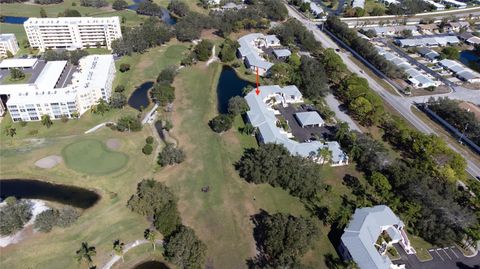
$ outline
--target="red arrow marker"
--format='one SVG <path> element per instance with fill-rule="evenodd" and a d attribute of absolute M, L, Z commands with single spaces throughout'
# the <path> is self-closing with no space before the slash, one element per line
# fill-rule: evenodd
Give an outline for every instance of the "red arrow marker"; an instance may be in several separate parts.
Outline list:
<path fill-rule="evenodd" d="M 260 94 L 259 85 L 259 73 L 258 68 L 257 66 L 256 73 L 256 85 L 257 87 L 255 93 L 256 91 L 256 95 L 259 95 Z"/>

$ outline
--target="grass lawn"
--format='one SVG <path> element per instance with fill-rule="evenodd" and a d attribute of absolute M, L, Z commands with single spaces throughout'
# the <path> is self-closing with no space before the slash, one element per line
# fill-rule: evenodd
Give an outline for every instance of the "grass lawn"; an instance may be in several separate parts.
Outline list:
<path fill-rule="evenodd" d="M 117 171 L 126 165 L 128 161 L 128 156 L 123 153 L 110 150 L 105 144 L 97 140 L 87 139 L 89 140 L 83 140 L 67 145 L 62 151 L 62 155 L 67 166 L 72 169 L 87 174 L 108 174 Z"/>
<path fill-rule="evenodd" d="M 376 7 L 378 7 L 384 10 L 386 9 L 384 4 L 377 2 L 373 0 L 366 0 L 365 3 L 364 9 L 366 13 L 365 15 L 367 16 L 371 14 L 372 10 Z"/>
<path fill-rule="evenodd" d="M 25 73 L 25 77 L 21 79 L 13 80 L 10 75 L 6 77 L 2 80 L 1 84 L 24 84 L 28 82 L 32 74 L 30 73 Z"/>
<path fill-rule="evenodd" d="M 428 261 L 433 259 L 433 258 L 428 251 L 428 249 L 435 247 L 421 238 L 410 234 L 408 236 L 410 240 L 412 246 L 413 246 L 417 253 L 416 255 L 420 261 Z"/>

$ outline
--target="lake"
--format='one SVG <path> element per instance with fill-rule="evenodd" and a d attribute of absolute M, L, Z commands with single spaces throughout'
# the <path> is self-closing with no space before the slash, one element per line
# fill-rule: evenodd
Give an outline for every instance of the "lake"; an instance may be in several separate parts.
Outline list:
<path fill-rule="evenodd" d="M 37 180 L 25 179 L 0 179 L 0 196 L 2 200 L 10 196 L 14 196 L 18 198 L 33 199 L 37 199 L 57 202 L 79 208 L 86 209 L 94 205 L 101 197 L 96 192 L 74 186 L 55 184 Z"/>
<path fill-rule="evenodd" d="M 0 22 L 14 24 L 23 24 L 25 21 L 29 19 L 28 17 L 24 17 L 8 16 L 4 16 L 0 17 Z"/>
<path fill-rule="evenodd" d="M 228 66 L 224 66 L 221 73 L 218 84 L 217 89 L 217 93 L 218 105 L 217 103 L 219 113 L 228 113 L 228 102 L 231 97 L 238 96 L 244 96 L 242 91 L 245 87 L 249 85 L 254 86 L 254 84 L 250 82 L 244 80 L 238 77 L 234 69 Z"/>
<path fill-rule="evenodd" d="M 128 105 L 140 111 L 141 110 L 148 107 L 149 103 L 150 105 L 149 91 L 155 83 L 151 81 L 144 83 L 135 89 L 133 93 L 130 96 L 128 100 Z"/>
<path fill-rule="evenodd" d="M 468 67 L 471 61 L 472 62 L 479 62 L 480 60 L 480 58 L 472 52 L 470 51 L 465 50 L 460 52 L 460 59 L 459 57 L 460 62 L 461 62 Z"/>
<path fill-rule="evenodd" d="M 168 10 L 162 7 L 162 15 L 161 19 L 167 24 L 170 25 L 174 25 L 176 22 L 176 20 L 170 16 Z M 135 11 L 138 9 L 139 4 L 147 0 L 133 0 L 134 4 L 128 6 L 127 9 L 129 9 Z"/>
<path fill-rule="evenodd" d="M 133 269 L 171 269 L 165 263 L 158 261 L 147 261 L 133 267 Z"/>

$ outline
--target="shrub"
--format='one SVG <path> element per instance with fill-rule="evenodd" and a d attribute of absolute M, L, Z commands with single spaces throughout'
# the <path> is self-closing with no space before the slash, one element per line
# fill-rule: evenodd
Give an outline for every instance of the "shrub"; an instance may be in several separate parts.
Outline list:
<path fill-rule="evenodd" d="M 153 144 L 154 140 L 155 139 L 151 136 L 148 136 L 146 139 L 146 143 L 149 144 Z"/>
<path fill-rule="evenodd" d="M 142 129 L 142 125 L 138 118 L 131 116 L 122 116 L 118 121 L 116 126 L 118 131 L 124 132 L 125 131 L 139 131 Z"/>
<path fill-rule="evenodd" d="M 116 86 L 114 91 L 117 92 L 119 92 L 120 93 L 125 91 L 125 86 L 123 85 L 118 85 Z"/>
<path fill-rule="evenodd" d="M 173 124 L 169 121 L 167 120 L 164 127 L 163 127 L 166 131 L 170 131 L 173 127 Z"/>
<path fill-rule="evenodd" d="M 150 155 L 153 151 L 153 148 L 151 144 L 147 144 L 142 148 L 142 152 L 146 155 Z"/>
<path fill-rule="evenodd" d="M 66 123 L 67 123 L 69 119 L 68 115 L 62 115 L 61 118 L 61 122 Z"/>
<path fill-rule="evenodd" d="M 115 92 L 111 94 L 109 105 L 114 108 L 123 108 L 127 103 L 127 98 L 123 93 L 119 92 Z"/>
<path fill-rule="evenodd" d="M 233 115 L 236 115 L 244 113 L 247 111 L 248 111 L 249 107 L 247 103 L 243 97 L 239 96 L 235 96 L 231 98 L 230 97 L 228 104 L 228 112 Z"/>
<path fill-rule="evenodd" d="M 112 5 L 112 8 L 116 10 L 122 10 L 127 8 L 128 7 L 128 3 L 124 0 L 115 0 Z"/>
<path fill-rule="evenodd" d="M 171 65 L 162 70 L 159 74 L 157 78 L 157 83 L 164 83 L 171 84 L 174 80 L 175 77 L 177 73 L 177 67 L 173 65 Z"/>
<path fill-rule="evenodd" d="M 23 127 L 27 126 L 27 123 L 29 122 L 21 120 L 20 119 L 19 123 L 21 127 Z"/>
<path fill-rule="evenodd" d="M 28 135 L 34 136 L 32 135 L 37 135 L 38 134 L 38 130 L 36 129 L 34 129 L 30 131 L 29 130 Z"/>
<path fill-rule="evenodd" d="M 71 207 L 63 207 L 59 212 L 57 221 L 56 225 L 60 227 L 67 227 L 74 223 L 78 218 L 79 216 L 79 212 L 75 209 Z"/>
<path fill-rule="evenodd" d="M 26 222 L 28 222 L 32 216 L 32 203 L 28 201 L 22 200 L 18 200 L 14 197 L 9 197 L 5 199 L 6 205 L 0 208 L 0 235 L 8 235 L 12 234 L 17 231 L 22 229 Z"/>
<path fill-rule="evenodd" d="M 49 209 L 44 211 L 37 215 L 37 216 L 34 223 L 34 228 L 42 232 L 48 232 L 52 230 L 52 229 L 56 224 L 58 216 L 58 211 L 53 209 Z"/>
<path fill-rule="evenodd" d="M 232 127 L 233 119 L 230 115 L 222 114 L 221 114 L 210 120 L 209 125 L 211 129 L 215 132 L 219 133 L 224 132 L 228 130 Z"/>
<path fill-rule="evenodd" d="M 163 167 L 169 165 L 177 164 L 183 162 L 185 159 L 185 153 L 180 149 L 175 148 L 172 144 L 167 144 L 165 148 L 159 153 L 158 160 L 158 164 L 162 166 Z"/>
<path fill-rule="evenodd" d="M 199 43 L 196 46 L 194 50 L 199 61 L 205 61 L 209 59 L 212 54 L 213 43 L 209 40 L 205 40 L 207 39 L 203 40 Z"/>
<path fill-rule="evenodd" d="M 123 73 L 124 72 L 126 72 L 130 70 L 130 64 L 125 63 L 121 63 L 123 64 L 120 64 L 119 71 Z"/>

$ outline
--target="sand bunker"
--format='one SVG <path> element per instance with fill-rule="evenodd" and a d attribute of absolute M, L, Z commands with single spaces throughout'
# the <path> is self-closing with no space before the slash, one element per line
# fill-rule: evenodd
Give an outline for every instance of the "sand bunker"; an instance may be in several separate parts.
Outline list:
<path fill-rule="evenodd" d="M 111 138 L 113 139 L 108 139 L 106 142 L 107 147 L 110 149 L 115 150 L 119 148 L 121 144 L 120 140 L 119 139 Z"/>
<path fill-rule="evenodd" d="M 40 168 L 46 169 L 50 169 L 54 167 L 63 161 L 62 157 L 57 155 L 52 155 L 41 159 L 35 162 L 35 165 Z"/>

